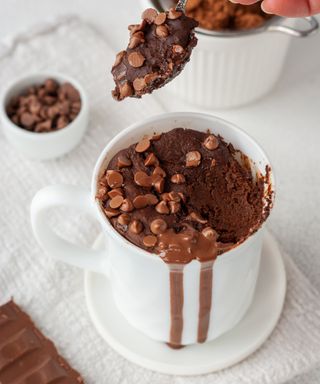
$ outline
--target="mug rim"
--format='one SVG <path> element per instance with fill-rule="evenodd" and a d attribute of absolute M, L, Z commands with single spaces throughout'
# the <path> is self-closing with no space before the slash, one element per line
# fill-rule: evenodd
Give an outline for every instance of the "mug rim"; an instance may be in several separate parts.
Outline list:
<path fill-rule="evenodd" d="M 120 132 L 109 141 L 100 154 L 94 168 L 91 185 L 91 196 L 94 207 L 98 215 L 99 221 L 103 227 L 111 237 L 118 241 L 120 241 L 131 249 L 148 258 L 153 257 L 153 260 L 157 260 L 162 261 L 158 254 L 151 252 L 149 252 L 132 243 L 118 232 L 112 225 L 102 210 L 98 200 L 96 198 L 98 178 L 105 159 L 108 153 L 116 143 L 132 131 L 134 131 L 143 125 L 151 124 L 160 120 L 165 119 L 193 118 L 207 119 L 217 123 L 222 123 L 229 126 L 233 130 L 240 132 L 251 144 L 258 148 L 261 153 L 265 158 L 271 170 L 271 182 L 273 194 L 272 198 L 273 202 L 271 209 L 273 211 L 276 189 L 276 183 L 274 169 L 269 159 L 269 157 L 257 141 L 251 137 L 248 133 L 234 124 L 222 118 L 207 113 L 189 112 L 170 112 L 154 115 L 132 124 Z M 243 241 L 230 250 L 224 253 L 217 258 L 220 260 L 225 259 L 235 250 L 247 244 L 256 237 L 258 233 L 264 229 L 265 225 L 269 218 L 264 222 L 263 222 L 259 229 L 250 235 Z"/>

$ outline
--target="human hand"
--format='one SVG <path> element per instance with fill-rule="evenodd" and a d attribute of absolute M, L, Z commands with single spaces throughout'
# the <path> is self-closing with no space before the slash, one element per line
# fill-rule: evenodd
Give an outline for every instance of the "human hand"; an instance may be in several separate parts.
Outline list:
<path fill-rule="evenodd" d="M 320 0 L 263 0 L 261 4 L 262 9 L 267 13 L 275 14 L 280 16 L 293 17 L 303 17 L 312 15 L 320 12 Z M 258 0 L 231 0 L 232 2 L 247 5 L 259 2 Z"/>

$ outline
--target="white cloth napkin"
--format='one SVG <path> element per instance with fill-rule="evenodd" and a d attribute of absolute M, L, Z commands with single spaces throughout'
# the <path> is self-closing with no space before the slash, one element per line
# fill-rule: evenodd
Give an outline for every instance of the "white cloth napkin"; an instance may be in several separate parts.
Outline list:
<path fill-rule="evenodd" d="M 87 25 L 75 18 L 65 18 L 57 22 L 43 25 L 0 46 L 0 80 L 1 90 L 11 80 L 32 71 L 60 71 L 74 76 L 82 83 L 89 95 L 91 114 L 90 128 L 81 145 L 70 154 L 58 160 L 41 163 L 29 161 L 21 157 L 5 140 L 2 131 L 0 135 L 0 175 L 1 179 L 0 200 L 0 301 L 3 302 L 11 296 L 31 315 L 42 330 L 55 341 L 60 351 L 83 376 L 88 384 L 210 384 L 273 384 L 282 383 L 320 363 L 320 297 L 290 259 L 287 259 L 288 291 L 284 312 L 278 326 L 264 346 L 245 361 L 225 371 L 205 376 L 188 378 L 167 376 L 148 371 L 128 362 L 111 349 L 98 334 L 91 322 L 86 309 L 83 286 L 83 272 L 49 259 L 40 249 L 33 238 L 29 222 L 29 204 L 35 192 L 44 186 L 54 183 L 65 183 L 89 186 L 92 168 L 100 151 L 114 134 L 132 122 L 153 114 L 163 112 L 163 108 L 153 97 L 116 103 L 108 96 L 112 85 L 111 77 L 108 73 L 114 58 L 114 54 L 100 35 Z M 78 241 L 90 244 L 98 233 L 98 226 L 89 220 L 80 220 L 76 212 L 59 212 L 52 217 L 60 233 L 67 234 Z"/>

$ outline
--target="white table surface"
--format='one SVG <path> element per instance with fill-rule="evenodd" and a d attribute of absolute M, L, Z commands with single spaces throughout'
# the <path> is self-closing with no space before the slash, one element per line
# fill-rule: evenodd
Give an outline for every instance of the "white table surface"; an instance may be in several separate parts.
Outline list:
<path fill-rule="evenodd" d="M 273 230 L 280 241 L 283 249 L 292 256 L 300 268 L 305 273 L 316 288 L 320 291 L 320 211 L 318 207 L 320 203 L 320 152 L 319 148 L 320 138 L 320 34 L 309 39 L 297 39 L 293 41 L 283 76 L 274 92 L 259 102 L 241 109 L 226 111 L 210 111 L 234 122 L 248 131 L 265 147 L 275 166 L 278 176 L 279 191 L 278 204 L 272 219 Z M 122 50 L 127 38 L 126 26 L 139 20 L 140 12 L 138 0 L 117 0 L 112 3 L 108 0 L 1 0 L 0 17 L 0 39 L 27 29 L 35 23 L 60 14 L 71 13 L 78 14 L 100 30 L 116 50 Z M 320 369 L 302 375 L 287 384 L 320 384 Z M 167 109 L 172 111 L 192 109 L 191 107 L 175 101 L 171 99 Z"/>

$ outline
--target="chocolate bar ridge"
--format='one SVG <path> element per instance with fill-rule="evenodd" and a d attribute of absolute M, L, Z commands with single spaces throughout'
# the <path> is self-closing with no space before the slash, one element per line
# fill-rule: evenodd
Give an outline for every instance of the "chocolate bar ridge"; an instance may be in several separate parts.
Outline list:
<path fill-rule="evenodd" d="M 80 374 L 72 368 L 64 358 L 60 356 L 54 344 L 39 331 L 29 316 L 24 312 L 12 301 L 0 307 L 0 384 L 85 384 Z"/>

